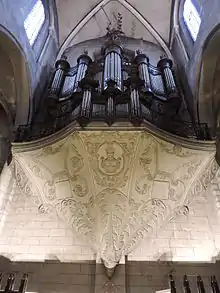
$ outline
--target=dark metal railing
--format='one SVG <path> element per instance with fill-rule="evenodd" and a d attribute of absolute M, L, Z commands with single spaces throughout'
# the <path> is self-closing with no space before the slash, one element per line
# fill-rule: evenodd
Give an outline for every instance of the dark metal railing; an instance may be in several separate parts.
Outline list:
<path fill-rule="evenodd" d="M 143 121 L 147 121 L 151 123 L 159 128 L 168 132 L 179 136 L 193 139 L 198 140 L 211 140 L 210 132 L 206 123 L 199 124 L 181 120 L 175 119 L 175 117 L 168 117 L 162 113 L 159 113 L 145 107 L 137 121 L 133 121 L 133 120 L 130 114 L 129 107 L 127 107 L 123 110 L 117 110 L 109 117 L 105 110 L 92 112 L 89 118 L 86 122 L 81 118 L 80 113 L 80 105 L 74 111 L 70 111 L 56 117 L 47 120 L 43 122 L 36 122 L 31 124 L 23 125 L 19 126 L 14 135 L 14 142 L 30 141 L 39 139 L 53 134 L 67 126 L 72 122 L 77 121 L 83 128 L 88 122 L 97 121 L 102 121 L 111 124 L 118 121 L 129 121 L 135 125 L 135 126 L 139 125 L 140 126 Z"/>
<path fill-rule="evenodd" d="M 209 281 L 209 285 L 211 290 L 206 290 L 204 283 L 201 276 L 197 276 L 195 280 L 197 291 L 199 293 L 204 293 L 212 291 L 214 293 L 220 293 L 219 286 L 215 276 L 211 276 Z M 194 293 L 192 288 L 195 288 L 191 286 L 195 284 L 193 284 L 189 282 L 187 275 L 184 275 L 183 279 L 182 288 L 177 287 L 173 275 L 170 275 L 169 278 L 170 289 L 171 293 L 175 293 L 182 292 L 181 288 L 186 293 Z"/>
<path fill-rule="evenodd" d="M 189 121 L 185 121 L 180 119 L 176 119 L 175 117 L 172 118 L 152 110 L 147 109 L 149 110 L 144 112 L 143 111 L 142 116 L 143 118 L 159 128 L 179 136 L 193 139 L 204 140 L 210 140 L 212 139 L 210 133 L 207 123 L 194 123 Z"/>

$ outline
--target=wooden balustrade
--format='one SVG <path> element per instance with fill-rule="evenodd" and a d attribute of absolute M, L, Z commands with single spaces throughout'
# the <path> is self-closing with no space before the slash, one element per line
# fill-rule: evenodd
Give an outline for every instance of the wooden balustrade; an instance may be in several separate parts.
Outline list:
<path fill-rule="evenodd" d="M 27 274 L 24 274 L 20 281 L 20 285 L 19 285 L 18 289 L 16 289 L 14 288 L 15 284 L 15 280 L 16 280 L 15 274 L 9 274 L 7 278 L 6 284 L 4 288 L 2 288 L 2 284 L 4 280 L 3 274 L 1 272 L 0 275 L 0 293 L 2 292 L 7 293 L 25 293 L 26 291 L 27 286 L 28 276 Z"/>

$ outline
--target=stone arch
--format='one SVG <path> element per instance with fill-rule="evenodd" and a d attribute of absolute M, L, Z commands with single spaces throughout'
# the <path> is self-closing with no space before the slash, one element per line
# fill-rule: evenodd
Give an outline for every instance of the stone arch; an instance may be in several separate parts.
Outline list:
<path fill-rule="evenodd" d="M 166 54 L 170 59 L 173 59 L 172 55 L 166 43 L 161 36 L 158 31 L 154 29 L 154 28 L 146 18 L 133 6 L 127 1 L 125 0 L 117 0 L 117 2 L 123 6 L 138 19 L 149 32 L 157 41 L 160 46 L 162 47 Z M 72 40 L 79 32 L 90 20 L 99 10 L 107 4 L 108 4 L 110 0 L 102 0 L 89 11 L 88 12 L 86 16 L 82 18 L 76 26 L 70 33 L 66 39 L 65 40 L 60 49 L 58 54 L 57 59 L 60 59 L 64 52 L 69 46 Z"/>
<path fill-rule="evenodd" d="M 0 96 L 0 102 L 4 109 L 11 117 L 11 119 L 16 127 L 21 124 L 26 124 L 29 120 L 31 116 L 30 98 L 31 94 L 29 84 L 31 84 L 30 79 L 30 74 L 27 61 L 24 53 L 21 47 L 15 38 L 8 30 L 1 26 L 0 27 L 0 63 L 5 64 L 0 69 L 0 92 L 2 93 Z"/>
<path fill-rule="evenodd" d="M 196 88 L 198 88 L 198 99 L 197 103 L 198 117 L 198 121 L 208 123 L 212 133 L 212 135 L 216 135 L 216 130 L 220 125 L 220 115 L 219 111 L 220 107 L 220 82 L 219 84 L 220 76 L 220 54 L 219 50 L 220 38 L 220 25 L 217 25 L 211 32 L 204 43 L 197 72 L 198 72 L 198 76 Z"/>

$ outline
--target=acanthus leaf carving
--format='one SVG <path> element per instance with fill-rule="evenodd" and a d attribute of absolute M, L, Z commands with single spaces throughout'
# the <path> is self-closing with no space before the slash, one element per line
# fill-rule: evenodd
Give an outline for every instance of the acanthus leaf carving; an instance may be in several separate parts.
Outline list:
<path fill-rule="evenodd" d="M 189 149 L 162 140 L 149 133 L 138 131 L 114 131 L 110 132 L 100 131 L 85 131 L 71 134 L 62 141 L 44 149 L 19 154 L 16 159 L 19 163 L 15 167 L 15 175 L 18 186 L 28 194 L 37 194 L 40 203 L 39 212 L 50 212 L 54 211 L 59 219 L 63 220 L 78 233 L 86 237 L 92 248 L 100 257 L 108 268 L 112 268 L 116 266 L 123 255 L 130 253 L 140 242 L 156 230 L 172 219 L 188 212 L 188 205 L 195 197 L 206 189 L 217 170 L 217 166 L 213 163 L 214 153 Z"/>

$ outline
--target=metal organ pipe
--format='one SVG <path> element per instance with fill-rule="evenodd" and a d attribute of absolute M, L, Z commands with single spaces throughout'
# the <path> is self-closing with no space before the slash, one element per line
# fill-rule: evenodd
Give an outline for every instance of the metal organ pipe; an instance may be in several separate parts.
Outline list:
<path fill-rule="evenodd" d="M 130 96 L 131 100 L 131 116 L 134 121 L 137 120 L 141 119 L 140 118 L 141 113 L 140 112 L 140 102 L 139 93 L 137 89 L 131 87 L 131 92 Z"/>
<path fill-rule="evenodd" d="M 167 91 L 168 96 L 171 97 L 175 96 L 177 92 L 177 88 L 175 82 L 172 70 L 172 60 L 171 60 L 167 58 L 162 58 L 158 63 L 158 68 L 162 71 L 163 77 L 165 83 L 165 87 Z"/>
<path fill-rule="evenodd" d="M 83 119 L 88 119 L 90 118 L 91 104 L 91 95 L 92 97 L 91 89 L 85 89 L 83 93 L 83 98 L 81 108 L 81 117 L 85 118 Z"/>
<path fill-rule="evenodd" d="M 139 75 L 140 79 L 144 81 L 144 87 L 146 91 L 151 92 L 152 92 L 151 87 L 151 85 L 149 73 L 149 58 L 144 54 L 140 53 L 136 56 L 135 61 L 138 65 Z"/>
<path fill-rule="evenodd" d="M 116 87 L 117 88 L 120 90 L 122 90 L 122 79 L 121 62 L 122 64 L 121 55 L 121 47 L 115 44 L 107 47 L 105 51 L 105 55 L 104 74 L 104 88 L 105 90 L 108 86 L 108 81 L 110 80 L 115 81 Z"/>
<path fill-rule="evenodd" d="M 82 54 L 77 60 L 78 66 L 77 73 L 75 81 L 74 90 L 74 92 L 78 90 L 78 83 L 84 78 L 89 65 L 91 62 L 92 61 L 90 57 L 86 54 Z"/>
<path fill-rule="evenodd" d="M 51 86 L 49 92 L 49 97 L 51 97 L 57 99 L 59 98 L 59 95 L 65 80 L 65 71 L 66 71 L 70 68 L 70 64 L 65 60 L 67 59 L 59 59 L 55 64 L 55 65 L 56 70 L 53 77 Z"/>

